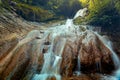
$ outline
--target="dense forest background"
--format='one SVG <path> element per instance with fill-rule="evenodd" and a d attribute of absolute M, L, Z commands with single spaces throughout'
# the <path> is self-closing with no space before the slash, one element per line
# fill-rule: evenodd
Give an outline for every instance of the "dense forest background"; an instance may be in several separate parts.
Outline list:
<path fill-rule="evenodd" d="M 1 5 L 2 5 L 7 8 L 6 4 L 9 5 L 11 5 L 18 14 L 27 20 L 40 22 L 43 21 L 57 20 L 69 18 L 73 18 L 73 17 L 78 10 L 84 7 L 87 7 L 88 9 L 88 15 L 84 18 L 77 18 L 75 22 L 79 24 L 83 22 L 86 22 L 88 24 L 100 26 L 118 26 L 120 22 L 120 1 L 118 0 L 1 0 Z"/>

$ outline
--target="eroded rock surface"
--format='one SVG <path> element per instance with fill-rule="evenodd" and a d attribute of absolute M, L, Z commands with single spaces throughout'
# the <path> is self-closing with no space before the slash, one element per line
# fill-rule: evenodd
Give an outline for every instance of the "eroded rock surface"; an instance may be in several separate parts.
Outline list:
<path fill-rule="evenodd" d="M 46 75 L 46 79 L 50 78 L 52 80 L 56 80 L 56 76 L 59 75 L 63 77 L 69 77 L 77 74 L 76 71 L 84 73 L 96 73 L 94 72 L 110 73 L 114 68 L 114 66 L 113 61 L 111 57 L 112 53 L 110 49 L 107 45 L 107 41 L 109 41 L 95 32 L 91 31 L 93 30 L 88 30 L 87 27 L 81 25 L 77 26 L 72 23 L 70 19 L 65 25 L 62 25 L 50 28 L 47 30 L 43 31 L 35 30 L 31 31 L 25 38 L 15 43 L 15 45 L 10 48 L 5 54 L 4 52 L 5 55 L 0 56 L 0 77 L 2 80 L 7 79 L 17 80 L 22 79 L 28 80 L 32 79 L 35 74 L 37 74 L 38 78 L 41 77 L 41 74 L 48 74 Z M 52 76 L 53 74 L 53 77 L 49 77 Z M 64 80 L 66 79 L 61 78 Z M 48 63 L 45 62 L 48 61 Z M 86 79 L 87 80 L 90 78 Z"/>

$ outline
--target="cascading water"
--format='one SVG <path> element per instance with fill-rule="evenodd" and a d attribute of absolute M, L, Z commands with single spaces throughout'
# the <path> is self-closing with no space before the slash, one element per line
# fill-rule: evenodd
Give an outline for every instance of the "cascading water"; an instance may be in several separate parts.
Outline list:
<path fill-rule="evenodd" d="M 80 57 L 78 55 L 77 64 L 77 70 L 76 73 L 78 77 L 81 73 L 80 68 L 81 68 L 80 65 Z"/>
<path fill-rule="evenodd" d="M 78 11 L 79 12 L 75 15 L 74 19 L 67 19 L 66 23 L 62 25 L 58 25 L 54 27 L 48 28 L 49 29 L 43 31 L 35 30 L 31 31 L 26 37 L 18 42 L 14 41 L 16 42 L 9 45 L 14 45 L 4 54 L 5 53 L 1 54 L 0 52 L 0 80 L 19 80 L 17 79 L 24 80 L 62 80 L 60 79 L 67 80 L 91 80 L 91 78 L 95 80 L 100 80 L 98 79 L 105 80 L 120 80 L 120 62 L 118 57 L 114 51 L 112 47 L 112 45 L 110 41 L 92 30 L 93 28 L 86 25 L 74 25 L 73 20 L 80 16 L 83 17 L 85 16 L 84 12 L 86 11 L 86 8 Z M 116 69 L 113 74 L 114 75 L 108 75 L 105 73 L 111 73 L 114 69 L 114 65 Z M 97 73 L 95 72 L 100 72 L 102 73 L 97 75 L 100 77 L 96 79 L 96 74 L 92 73 Z M 87 73 L 85 72 L 90 73 L 90 78 L 89 75 L 83 74 L 81 73 Z M 101 74 L 104 73 L 105 75 Z M 94 76 L 94 74 L 95 75 L 95 79 Z"/>
<path fill-rule="evenodd" d="M 78 66 L 78 70 L 80 74 L 80 57 L 78 55 L 78 62 L 77 60 Z"/>
<path fill-rule="evenodd" d="M 116 69 L 119 68 L 120 64 L 120 61 L 118 57 L 114 51 L 113 51 L 111 42 L 103 37 L 101 36 L 96 32 L 96 35 L 100 38 L 98 39 L 102 39 L 101 40 L 111 52 L 113 54 L 111 56 L 112 58 Z"/>
<path fill-rule="evenodd" d="M 60 25 L 55 27 L 53 27 L 47 30 L 44 34 L 45 38 L 44 36 L 45 40 L 46 38 L 50 38 L 50 39 L 49 49 L 45 52 L 47 53 L 44 53 L 44 63 L 41 71 L 40 74 L 35 74 L 32 79 L 33 80 L 46 80 L 51 78 L 54 77 L 57 79 L 55 80 L 61 80 L 60 71 L 60 67 L 62 59 L 62 54 L 66 43 L 66 39 L 65 38 L 70 37 L 68 36 L 73 36 L 77 38 L 78 36 L 75 35 L 82 35 L 87 31 L 87 27 L 85 25 L 81 27 L 83 28 L 81 29 L 82 28 L 78 26 L 80 25 L 74 25 L 73 23 L 73 19 L 67 19 L 66 23 L 64 25 Z M 95 36 L 99 36 L 98 37 L 103 43 L 108 48 L 112 54 L 111 56 L 113 60 L 114 64 L 116 68 L 120 67 L 120 63 L 118 56 L 116 55 L 112 48 L 112 46 L 110 42 L 110 41 L 107 40 L 102 37 L 98 34 L 98 33 L 91 31 L 97 35 Z M 59 36 L 64 36 L 64 39 L 62 39 L 62 40 L 57 43 L 61 46 L 57 47 L 59 48 L 55 53 L 54 48 L 55 42 L 55 38 Z M 85 16 L 85 11 L 87 11 L 87 8 L 85 8 L 80 10 L 79 10 L 74 17 L 74 19 L 75 19 L 80 16 L 83 17 Z M 80 58 L 81 57 L 80 54 L 77 58 L 77 68 L 78 68 L 76 72 L 77 75 L 79 76 L 81 74 L 80 67 L 81 69 Z M 115 73 L 116 80 L 119 80 L 119 78 L 118 78 L 120 75 L 118 75 L 120 72 L 120 68 Z M 95 65 L 97 65 L 97 68 L 100 72 L 101 70 L 101 62 L 99 62 Z M 81 42 L 86 43 L 87 43 L 87 40 L 85 40 L 89 38 L 87 38 Z M 60 45 L 61 44 L 63 45 Z"/>
<path fill-rule="evenodd" d="M 73 19 L 76 19 L 78 17 L 84 17 L 86 14 L 87 8 L 83 8 L 83 9 L 78 10 Z"/>
<path fill-rule="evenodd" d="M 52 77 L 55 77 L 56 79 L 57 80 L 61 80 L 61 76 L 59 74 L 59 70 L 60 66 L 59 68 L 61 61 L 62 57 L 60 56 L 62 55 L 58 56 L 53 53 L 53 45 L 54 37 L 53 40 L 48 51 L 46 51 L 48 52 L 44 54 L 44 62 L 43 67 L 40 74 L 35 74 L 32 80 L 46 80 Z"/>
<path fill-rule="evenodd" d="M 103 80 L 105 79 L 106 80 L 110 79 L 108 80 L 120 80 L 120 62 L 119 58 L 113 50 L 111 42 L 105 38 L 101 36 L 96 32 L 95 33 L 99 38 L 106 46 L 110 51 L 112 53 L 111 56 L 113 60 L 114 65 L 116 69 L 116 70 L 113 75 L 114 76 L 105 77 L 104 79 L 100 79 Z"/>
<path fill-rule="evenodd" d="M 64 44 L 66 43 L 66 39 L 63 39 L 62 41 L 62 45 L 59 51 L 56 52 L 60 54 L 58 55 L 56 55 L 53 50 L 54 44 L 54 40 L 56 36 L 61 36 L 59 35 L 66 36 L 76 35 L 76 32 L 75 32 L 78 26 L 76 26 L 73 24 L 73 20 L 71 19 L 69 19 L 67 20 L 65 25 L 61 25 L 61 26 L 54 27 L 50 29 L 52 31 L 47 30 L 49 31 L 46 31 L 44 35 L 46 36 L 47 34 L 47 37 L 50 36 L 52 40 L 51 41 L 50 43 L 52 43 L 48 46 L 50 46 L 47 52 L 47 53 L 44 54 L 44 62 L 43 67 L 40 74 L 35 74 L 33 78 L 31 79 L 34 80 L 44 80 L 48 79 L 52 77 L 55 77 L 56 79 L 57 80 L 61 80 L 60 73 L 59 75 L 60 66 L 62 59 L 61 55 L 62 55 L 63 52 L 62 52 L 64 48 Z M 78 57 L 78 76 L 80 73 L 80 57 Z M 53 35 L 48 35 L 50 33 Z"/>

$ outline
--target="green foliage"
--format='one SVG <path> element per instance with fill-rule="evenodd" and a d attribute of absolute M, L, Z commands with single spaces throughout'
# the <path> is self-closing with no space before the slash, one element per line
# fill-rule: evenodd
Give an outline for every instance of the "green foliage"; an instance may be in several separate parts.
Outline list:
<path fill-rule="evenodd" d="M 84 7 L 86 7 L 88 5 L 89 1 L 90 0 L 78 0 L 83 4 L 80 4 Z"/>
<path fill-rule="evenodd" d="M 2 1 L 0 0 L 0 4 L 2 4 Z"/>
<path fill-rule="evenodd" d="M 81 0 L 79 1 L 83 4 L 82 5 L 86 7 L 87 6 L 89 10 L 89 15 L 85 18 L 86 19 L 82 21 L 87 21 L 88 24 L 96 25 L 103 26 L 108 26 L 119 25 L 120 17 L 120 13 L 119 15 L 120 11 L 120 4 L 119 6 L 120 2 L 119 0 Z"/>
<path fill-rule="evenodd" d="M 43 21 L 50 20 L 53 18 L 54 19 L 59 19 L 63 18 L 61 19 L 68 17 L 73 17 L 74 15 L 77 11 L 78 10 L 81 8 L 81 4 L 80 4 L 79 0 L 13 0 L 11 1 L 17 2 L 17 8 L 16 6 L 17 12 L 18 14 L 23 15 L 21 16 L 28 20 L 39 21 Z M 37 8 L 34 8 L 35 7 Z M 38 9 L 39 8 L 41 9 Z M 28 15 L 30 16 L 27 16 Z M 54 15 L 56 16 L 53 16 Z M 39 17 L 39 20 L 38 19 Z"/>
<path fill-rule="evenodd" d="M 67 0 L 63 0 L 65 1 L 62 3 L 63 4 L 59 6 L 58 9 L 59 11 L 56 13 L 61 14 L 68 17 L 73 17 L 77 11 L 81 8 L 81 4 L 80 4 L 79 0 L 69 0 L 71 1 Z"/>
<path fill-rule="evenodd" d="M 21 15 L 23 15 L 21 16 L 28 20 L 35 21 L 44 21 L 49 19 L 53 17 L 55 15 L 49 11 L 36 6 L 28 5 L 29 4 L 18 3 L 16 7 L 17 11 L 18 14 Z"/>
<path fill-rule="evenodd" d="M 43 0 L 45 1 L 41 0 L 33 0 L 33 4 L 44 8 L 52 11 L 55 13 L 56 13 L 57 17 L 58 16 L 62 15 L 66 17 L 66 16 L 69 17 L 74 15 L 76 11 L 80 9 L 81 8 L 81 4 L 80 4 L 79 0 Z"/>
<path fill-rule="evenodd" d="M 32 1 L 34 0 L 12 0 L 12 1 L 25 3 L 30 4 L 32 4 Z"/>
<path fill-rule="evenodd" d="M 116 0 L 115 7 L 117 9 L 120 15 L 120 0 L 118 0 L 117 2 Z"/>
<path fill-rule="evenodd" d="M 51 20 L 52 18 L 55 19 L 59 19 L 63 18 L 61 19 L 68 17 L 73 17 L 74 15 L 77 11 L 78 10 L 81 8 L 81 4 L 80 4 L 79 0 L 11 0 L 17 3 L 17 7 L 15 7 L 17 11 L 17 13 L 23 17 L 28 20 L 37 21 L 42 21 Z M 54 15 L 56 16 L 53 16 Z"/>
<path fill-rule="evenodd" d="M 11 8 L 9 4 L 9 0 L 0 0 L 0 11 L 3 11 L 3 8 L 8 10 L 11 11 Z"/>
<path fill-rule="evenodd" d="M 85 18 L 78 17 L 78 19 L 77 17 L 74 21 L 74 24 L 78 25 L 81 24 L 87 24 L 86 16 Z"/>

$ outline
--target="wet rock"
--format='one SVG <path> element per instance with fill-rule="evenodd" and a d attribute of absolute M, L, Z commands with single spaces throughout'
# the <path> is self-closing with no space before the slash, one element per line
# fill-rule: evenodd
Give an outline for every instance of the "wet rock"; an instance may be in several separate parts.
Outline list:
<path fill-rule="evenodd" d="M 62 77 L 62 80 L 100 80 L 100 75 L 99 74 L 93 74 L 93 75 L 90 74 L 87 74 L 87 75 L 83 74 L 79 76 L 71 76 L 71 77 Z M 93 75 L 95 75 L 93 76 Z"/>
<path fill-rule="evenodd" d="M 112 56 L 112 52 L 108 46 L 107 47 L 107 42 L 108 40 L 94 32 L 83 27 L 82 30 L 79 26 L 75 26 L 71 23 L 72 27 L 66 26 L 58 26 L 57 28 L 53 28 L 45 32 L 42 36 L 44 38 L 40 38 L 42 33 L 41 34 L 39 30 L 34 30 L 29 33 L 26 37 L 18 42 L 4 57 L 0 59 L 0 77 L 3 79 L 7 78 L 8 79 L 19 80 L 20 76 L 22 80 L 23 79 L 26 79 L 24 78 L 31 79 L 37 72 L 37 76 L 41 77 L 41 74 L 46 74 L 47 76 L 46 78 L 52 74 L 54 76 L 57 74 L 60 78 L 59 74 L 60 74 L 64 77 L 63 80 L 66 80 L 66 76 L 67 77 L 71 77 L 77 70 L 78 74 L 80 72 L 89 74 L 90 73 L 94 73 L 98 72 L 103 73 L 110 73 L 113 69 L 114 71 L 114 66 L 113 61 L 111 57 Z M 67 80 L 77 80 L 81 79 L 85 80 L 97 80 L 97 77 L 96 79 L 92 79 L 91 76 L 82 76 L 84 77 L 68 78 Z M 53 77 L 51 77 L 47 80 L 57 80 Z M 71 20 L 69 20 L 68 23 L 71 22 Z"/>
<path fill-rule="evenodd" d="M 88 35 L 83 35 L 73 39 L 74 38 L 68 38 L 66 42 L 62 57 L 63 57 L 61 65 L 61 73 L 62 75 L 71 76 L 76 69 L 78 64 L 77 63 L 77 56 L 81 57 L 80 58 L 81 71 L 84 73 L 97 72 L 102 72 L 100 73 L 104 72 L 103 73 L 109 72 L 114 69 L 114 67 L 111 57 L 112 52 L 111 54 L 111 52 L 106 46 L 99 38 L 97 35 L 92 32 L 87 31 L 86 34 Z M 107 67 L 105 66 L 109 66 L 109 68 Z"/>

